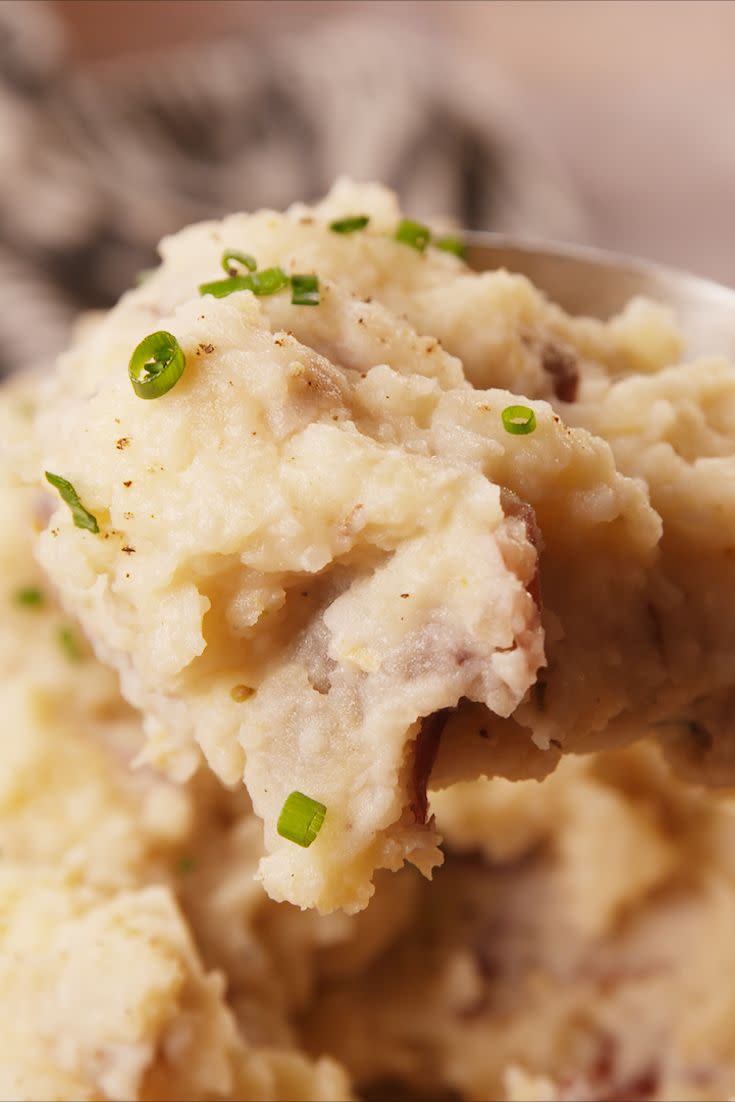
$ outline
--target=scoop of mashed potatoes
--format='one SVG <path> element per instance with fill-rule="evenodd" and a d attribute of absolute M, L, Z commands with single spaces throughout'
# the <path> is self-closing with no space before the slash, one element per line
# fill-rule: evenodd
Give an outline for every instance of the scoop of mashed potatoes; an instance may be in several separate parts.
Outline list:
<path fill-rule="evenodd" d="M 376 897 L 361 915 L 319 915 L 270 900 L 253 876 L 262 852 L 262 830 L 242 788 L 227 793 L 204 767 L 185 783 L 171 783 L 148 767 L 132 767 L 143 738 L 136 715 L 118 696 L 115 678 L 94 660 L 75 621 L 58 607 L 51 585 L 30 556 L 31 528 L 44 522 L 45 504 L 35 491 L 7 484 L 0 473 L 2 617 L 0 641 L 0 1096 L 30 1101 L 37 1098 L 121 1100 L 228 1099 L 284 1102 L 409 1097 L 562 1101 L 577 1097 L 715 1100 L 731 1095 L 735 1078 L 735 1003 L 727 979 L 735 911 L 733 798 L 677 781 L 653 746 L 567 758 L 542 784 L 498 779 L 458 784 L 432 795 L 430 808 L 446 841 L 448 860 L 431 885 L 409 870 L 377 878 Z M 26 393 L 0 400 L 0 447 L 27 424 Z M 500 758 L 511 753 L 498 732 L 479 739 Z M 528 750 L 527 771 L 535 770 L 537 750 Z"/>
<path fill-rule="evenodd" d="M 669 511 L 643 480 L 667 482 L 654 447 L 649 465 L 627 457 L 604 416 L 617 386 L 658 388 L 656 369 L 678 354 L 679 340 L 667 317 L 642 303 L 608 325 L 567 318 L 518 276 L 473 273 L 454 255 L 399 240 L 400 213 L 390 192 L 342 183 L 324 203 L 195 226 L 163 242 L 161 268 L 79 339 L 48 384 L 35 426 L 35 475 L 47 471 L 67 481 L 94 525 L 78 526 L 60 499 L 40 539 L 41 562 L 103 659 L 119 671 L 124 695 L 146 715 L 147 759 L 185 776 L 195 768 L 200 752 L 228 785 L 243 778 L 266 831 L 261 874 L 271 896 L 326 911 L 366 906 L 375 870 L 411 861 L 427 872 L 441 860 L 437 833 L 427 819 L 426 780 L 442 785 L 483 773 L 542 776 L 562 752 L 637 737 L 646 725 L 676 723 L 692 704 L 722 691 L 735 655 L 735 629 L 711 612 L 711 594 L 728 580 L 723 539 L 696 574 L 688 569 L 700 551 L 685 523 L 663 542 Z M 173 334 L 187 365 L 176 385 L 153 401 L 142 400 L 128 376 L 128 362 L 137 343 L 155 330 Z M 288 288 L 266 295 L 247 273 L 214 294 L 199 289 L 219 276 L 224 263 L 317 275 L 316 300 L 293 302 Z M 298 846 L 278 832 L 280 814 L 295 791 L 320 813 L 321 830 Z M 358 213 L 370 221 L 355 233 L 334 232 L 334 221 Z M 698 483 L 685 480 L 673 509 L 688 508 Z"/>

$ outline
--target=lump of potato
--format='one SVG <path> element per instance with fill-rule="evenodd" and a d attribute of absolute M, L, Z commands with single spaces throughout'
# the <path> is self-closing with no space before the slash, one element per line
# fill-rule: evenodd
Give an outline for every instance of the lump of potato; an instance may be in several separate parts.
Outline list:
<path fill-rule="evenodd" d="M 346 1098 L 348 1089 L 343 1073 L 328 1060 L 315 1065 L 296 1051 L 250 1047 L 243 1038 L 226 1003 L 222 975 L 204 971 L 170 890 L 158 885 L 109 896 L 66 874 L 5 863 L 0 871 L 0 980 L 3 992 L 0 1038 L 0 1093 L 7 1098 L 125 1099 L 269 1099 Z"/>
<path fill-rule="evenodd" d="M 427 816 L 426 787 L 487 773 L 542 776 L 562 752 L 633 737 L 702 690 L 701 670 L 682 672 L 660 646 L 660 604 L 671 591 L 661 568 L 662 521 L 642 480 L 620 474 L 607 441 L 561 419 L 616 378 L 649 373 L 679 349 L 676 334 L 654 308 L 639 306 L 609 325 L 568 319 L 518 276 L 471 273 L 458 258 L 431 247 L 424 252 L 394 238 L 399 212 L 389 192 L 341 184 L 321 206 L 231 218 L 190 228 L 163 243 L 161 268 L 81 337 L 45 388 L 35 427 L 35 470 L 67 479 L 92 524 L 80 528 L 60 499 L 40 539 L 41 562 L 103 659 L 119 670 L 124 695 L 144 712 L 149 744 L 144 757 L 186 777 L 201 754 L 228 785 L 243 778 L 265 827 L 264 884 L 273 897 L 324 910 L 362 908 L 371 896 L 373 870 L 410 860 L 427 873 L 442 858 Z M 258 296 L 240 275 L 222 297 L 199 293 L 231 250 L 291 273 L 317 272 L 317 303 L 292 303 L 289 288 Z M 172 389 L 143 401 L 127 375 L 131 351 L 153 331 L 172 333 L 187 365 Z M 304 822 L 303 847 L 278 832 L 280 813 L 295 791 L 315 810 L 318 835 Z M 332 219 L 364 210 L 370 225 L 355 234 L 332 232 Z M 521 431 L 506 418 L 512 406 L 521 406 Z"/>
<path fill-rule="evenodd" d="M 622 659 L 636 644 L 661 525 L 640 484 L 618 475 L 605 442 L 565 426 L 545 402 L 469 386 L 460 362 L 394 312 L 404 297 L 433 279 L 471 280 L 455 257 L 421 254 L 380 231 L 380 212 L 359 243 L 329 231 L 326 212 L 305 216 L 298 208 L 285 217 L 268 213 L 193 228 L 164 244 L 164 263 L 155 275 L 82 336 L 45 389 L 36 427 L 39 467 L 69 481 L 99 531 L 79 527 L 60 501 L 40 539 L 42 563 L 104 660 L 118 668 L 124 693 L 147 716 L 148 758 L 187 775 L 200 751 L 227 784 L 243 778 L 264 824 L 267 850 L 260 870 L 270 895 L 310 907 L 360 909 L 370 897 L 373 871 L 411 860 L 426 872 L 441 859 L 426 815 L 426 783 L 444 728 L 461 730 L 443 743 L 441 775 L 451 779 L 493 768 L 473 729 L 473 706 L 492 719 L 515 716 L 527 700 L 546 659 L 538 577 L 552 589 L 546 634 L 569 641 L 557 694 L 564 703 L 530 729 L 541 746 L 563 742 L 567 725 L 582 735 L 646 696 L 657 657 L 642 650 L 632 678 Z M 243 289 L 221 298 L 198 294 L 198 283 L 212 276 L 225 245 L 257 253 L 259 264 L 324 265 L 318 306 L 293 305 L 285 293 L 260 298 Z M 142 401 L 127 376 L 131 351 L 152 329 L 173 333 L 187 361 L 176 387 L 154 401 Z M 293 790 L 327 808 L 323 827 L 307 850 L 278 835 L 279 814 Z M 510 433 L 502 413 L 520 400 L 534 432 Z M 525 770 L 535 752 L 521 724 L 516 755 Z M 556 760 L 554 748 L 531 765 L 542 773 Z M 568 621 L 560 625 L 552 600 L 557 589 Z M 354 287 L 342 270 L 364 272 Z"/>

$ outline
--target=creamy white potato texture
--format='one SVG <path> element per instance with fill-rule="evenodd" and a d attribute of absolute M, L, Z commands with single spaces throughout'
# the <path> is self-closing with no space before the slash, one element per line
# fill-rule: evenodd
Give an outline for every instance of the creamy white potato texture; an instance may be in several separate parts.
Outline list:
<path fill-rule="evenodd" d="M 410 869 L 376 876 L 376 896 L 360 915 L 320 915 L 269 899 L 254 874 L 263 851 L 262 829 L 242 786 L 228 793 L 205 767 L 180 784 L 134 763 L 143 739 L 137 715 L 119 697 L 114 676 L 94 659 L 77 623 L 58 607 L 51 585 L 30 556 L 32 531 L 45 522 L 45 500 L 35 490 L 8 483 L 0 454 L 0 602 L 0 1098 L 153 1102 L 347 1102 L 349 1098 L 442 1097 L 449 1099 L 566 1102 L 573 1098 L 719 1101 L 735 1089 L 735 1000 L 730 982 L 735 914 L 735 815 L 732 796 L 678 781 L 652 744 L 579 757 L 571 753 L 544 782 L 465 781 L 431 795 L 431 807 L 449 854 L 431 885 Z M 25 388 L 0 399 L 0 445 L 27 437 L 30 393 Z M 478 739 L 510 767 L 512 754 L 499 736 Z M 532 771 L 541 752 L 514 747 L 516 767 Z"/>
<path fill-rule="evenodd" d="M 432 884 L 418 884 L 409 927 L 374 964 L 347 983 L 338 978 L 321 984 L 318 1005 L 305 1021 L 306 1046 L 319 1052 L 327 1043 L 372 1098 L 395 1098 L 405 1086 L 409 1097 L 520 1102 L 569 1102 L 580 1099 L 672 1102 L 732 1098 L 735 1084 L 735 997 L 729 978 L 734 956 L 731 932 L 735 913 L 735 810 L 732 797 L 675 779 L 657 747 L 643 741 L 626 749 L 565 758 L 547 780 L 512 783 L 499 779 L 458 784 L 431 799 L 449 853 Z"/>
<path fill-rule="evenodd" d="M 639 302 L 609 324 L 567 318 L 522 279 L 503 272 L 473 274 L 457 256 L 395 239 L 402 214 L 389 191 L 342 182 L 322 204 L 198 225 L 164 241 L 158 270 L 80 338 L 46 386 L 24 465 L 36 480 L 48 470 L 70 481 L 100 530 L 80 530 L 59 497 L 39 542 L 41 562 L 101 658 L 118 670 L 126 699 L 143 711 L 149 742 L 143 758 L 185 778 L 202 754 L 225 783 L 245 783 L 266 831 L 260 874 L 270 895 L 321 911 L 361 909 L 370 899 L 374 871 L 411 861 L 427 873 L 442 860 L 435 825 L 427 818 L 426 783 L 443 784 L 485 773 L 542 777 L 564 751 L 634 737 L 653 723 L 678 746 L 703 726 L 696 709 L 722 704 L 735 663 L 735 618 L 718 615 L 714 594 L 732 591 L 732 481 L 724 499 L 734 405 L 708 403 L 703 371 L 732 394 L 733 368 L 718 362 L 655 373 L 679 355 L 678 335 L 662 310 Z M 222 277 L 223 252 L 249 253 L 260 267 L 319 277 L 318 304 L 293 304 L 289 286 L 269 296 L 239 288 L 222 298 L 200 293 L 199 284 Z M 174 334 L 187 363 L 174 388 L 151 401 L 137 396 L 128 377 L 128 360 L 140 340 L 159 329 Z M 322 829 L 307 849 L 277 833 L 280 809 L 294 790 L 327 807 Z M 530 433 L 509 432 L 502 413 L 517 404 L 535 419 Z M 348 215 L 369 216 L 365 229 L 336 233 L 330 223 Z M 704 490 L 715 464 L 718 490 Z"/>
<path fill-rule="evenodd" d="M 261 847 L 260 830 L 242 793 L 238 802 L 206 775 L 178 787 L 148 769 L 132 770 L 131 763 L 143 742 L 138 719 L 119 696 L 114 675 L 95 662 L 77 624 L 61 611 L 31 555 L 32 525 L 40 521 L 37 492 L 9 484 L 0 454 L 0 603 L 0 1043 L 0 1098 L 31 1102 L 38 1099 L 164 1102 L 168 1100 L 227 1099 L 280 1102 L 349 1099 L 351 1090 L 341 1069 L 331 1060 L 310 1061 L 296 1049 L 285 1009 L 298 1002 L 297 978 L 279 977 L 279 955 L 254 930 L 256 919 L 271 904 L 253 877 Z M 33 393 L 24 389 L 0 402 L 2 441 L 28 424 L 16 417 Z M 316 936 L 309 914 L 292 941 L 292 952 L 302 956 Z M 289 915 L 270 915 L 270 938 L 275 940 Z M 329 927 L 320 940 L 329 943 Z"/>

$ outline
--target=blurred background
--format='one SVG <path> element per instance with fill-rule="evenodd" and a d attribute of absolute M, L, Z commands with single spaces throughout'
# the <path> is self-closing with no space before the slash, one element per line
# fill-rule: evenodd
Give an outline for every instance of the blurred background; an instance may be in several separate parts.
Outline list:
<path fill-rule="evenodd" d="M 145 0 L 0 0 L 0 359 L 0 371 L 44 360 L 64 344 L 71 319 L 83 308 L 109 305 L 154 258 L 157 238 L 195 219 L 321 195 L 339 173 L 384 180 L 399 189 L 409 214 L 449 216 L 462 225 L 600 245 L 674 264 L 735 285 L 735 61 L 735 3 L 723 0 Z"/>

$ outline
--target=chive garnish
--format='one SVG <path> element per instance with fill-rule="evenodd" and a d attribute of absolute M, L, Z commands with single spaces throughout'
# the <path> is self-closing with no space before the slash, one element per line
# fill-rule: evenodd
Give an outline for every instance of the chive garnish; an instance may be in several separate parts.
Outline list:
<path fill-rule="evenodd" d="M 395 235 L 395 239 L 406 244 L 421 252 L 425 250 L 431 238 L 431 231 L 426 225 L 409 219 L 402 219 L 398 226 Z"/>
<path fill-rule="evenodd" d="M 218 298 L 225 297 L 234 292 L 249 290 L 258 296 L 268 296 L 276 293 L 289 283 L 288 275 L 279 267 L 273 267 L 259 272 L 255 271 L 246 276 L 237 276 L 201 284 L 198 289 L 201 295 L 211 295 Z"/>
<path fill-rule="evenodd" d="M 369 223 L 370 219 L 368 215 L 358 215 L 332 221 L 329 225 L 329 229 L 333 232 L 340 234 L 349 234 L 366 228 Z"/>
<path fill-rule="evenodd" d="M 283 837 L 305 848 L 311 845 L 319 833 L 324 821 L 327 809 L 324 805 L 308 796 L 294 790 L 286 799 L 280 814 L 277 825 L 277 831 Z"/>
<path fill-rule="evenodd" d="M 238 274 L 238 265 L 244 267 L 250 272 L 254 272 L 257 268 L 257 261 L 251 255 L 235 250 L 225 250 L 221 259 L 221 265 L 225 272 L 230 276 L 234 276 Z"/>
<path fill-rule="evenodd" d="M 432 244 L 438 249 L 448 252 L 461 258 L 465 257 L 465 244 L 461 239 L 455 236 L 444 236 L 433 241 Z"/>
<path fill-rule="evenodd" d="M 168 392 L 176 384 L 183 374 L 186 364 L 184 353 L 175 337 L 167 331 L 158 331 L 149 335 L 140 342 L 131 355 L 128 368 L 129 377 L 136 395 L 144 399 L 155 399 Z"/>
<path fill-rule="evenodd" d="M 501 415 L 503 424 L 507 432 L 512 434 L 523 435 L 531 433 L 536 429 L 536 419 L 535 412 L 529 407 L 521 405 L 512 405 L 507 407 L 503 410 Z"/>
<path fill-rule="evenodd" d="M 74 487 L 69 481 L 46 470 L 45 475 L 47 481 L 57 489 L 62 499 L 69 507 L 72 514 L 74 526 L 87 530 L 95 534 L 99 533 L 99 527 L 96 517 L 84 507 Z"/>
<path fill-rule="evenodd" d="M 13 598 L 15 603 L 21 606 L 29 608 L 38 607 L 43 605 L 45 598 L 41 589 L 34 586 L 27 586 L 16 590 Z"/>
<path fill-rule="evenodd" d="M 285 272 L 279 267 L 274 267 L 258 272 L 253 272 L 249 278 L 252 282 L 252 289 L 254 293 L 259 296 L 268 296 L 276 293 L 288 285 L 289 279 Z"/>
<path fill-rule="evenodd" d="M 199 285 L 199 291 L 201 295 L 211 295 L 218 298 L 225 297 L 234 292 L 245 290 L 253 290 L 252 284 L 250 276 L 236 276 L 225 279 L 221 279 L 205 283 Z"/>
<path fill-rule="evenodd" d="M 75 632 L 69 625 L 62 625 L 58 628 L 57 635 L 58 643 L 69 661 L 74 662 L 78 662 L 82 660 L 83 656 L 83 652 Z"/>
<path fill-rule="evenodd" d="M 292 304 L 297 305 L 318 305 L 320 301 L 319 278 L 313 274 L 295 274 L 291 277 L 292 291 Z"/>
<path fill-rule="evenodd" d="M 193 872 L 196 865 L 195 859 L 189 855 L 182 855 L 177 862 L 177 870 L 180 874 L 185 875 Z"/>

